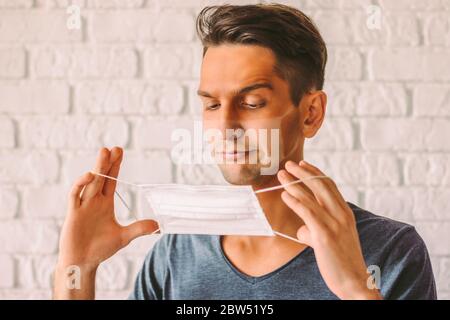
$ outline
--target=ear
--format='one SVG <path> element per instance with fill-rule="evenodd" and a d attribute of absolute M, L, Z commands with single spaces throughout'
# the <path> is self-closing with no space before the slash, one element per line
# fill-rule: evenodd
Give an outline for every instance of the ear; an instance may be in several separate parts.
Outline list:
<path fill-rule="evenodd" d="M 300 106 L 302 112 L 303 130 L 303 134 L 305 138 L 312 138 L 317 132 L 321 126 L 325 116 L 326 111 L 327 97 L 326 93 L 322 90 L 318 90 L 310 93 L 305 94 L 301 101 Z"/>

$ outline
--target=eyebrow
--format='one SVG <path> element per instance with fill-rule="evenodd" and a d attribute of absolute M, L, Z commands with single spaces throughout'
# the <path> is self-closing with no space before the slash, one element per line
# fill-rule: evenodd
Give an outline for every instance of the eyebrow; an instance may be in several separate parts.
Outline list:
<path fill-rule="evenodd" d="M 273 90 L 273 86 L 268 82 L 264 82 L 260 83 L 256 83 L 242 88 L 238 91 L 238 94 L 242 94 L 250 92 L 250 91 L 262 88 L 266 88 L 272 90 Z M 198 89 L 197 94 L 200 96 L 212 98 L 214 97 L 209 93 L 205 91 L 199 90 Z"/>

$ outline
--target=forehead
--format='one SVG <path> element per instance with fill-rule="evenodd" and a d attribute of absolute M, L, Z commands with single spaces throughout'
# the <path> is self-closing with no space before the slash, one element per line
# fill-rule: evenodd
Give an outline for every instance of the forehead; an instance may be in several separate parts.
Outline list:
<path fill-rule="evenodd" d="M 209 92 L 222 93 L 232 91 L 255 81 L 264 80 L 273 82 L 275 77 L 274 68 L 276 60 L 274 54 L 270 49 L 255 45 L 245 45 L 226 44 L 208 48 L 202 63 L 200 83 L 200 88 Z"/>

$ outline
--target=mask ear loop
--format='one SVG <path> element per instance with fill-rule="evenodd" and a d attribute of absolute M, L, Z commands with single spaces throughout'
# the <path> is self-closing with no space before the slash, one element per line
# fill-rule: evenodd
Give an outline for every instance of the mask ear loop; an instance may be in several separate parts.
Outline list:
<path fill-rule="evenodd" d="M 272 191 L 275 190 L 282 189 L 286 186 L 292 185 L 295 184 L 308 180 L 319 178 L 328 178 L 330 177 L 323 175 L 319 175 L 321 176 L 313 176 L 302 179 L 297 180 L 284 184 L 277 186 L 261 189 L 254 191 L 255 194 L 259 193 Z M 288 239 L 301 244 L 304 244 L 297 239 L 288 235 L 282 233 L 272 229 L 273 232 L 277 235 Z"/>
<path fill-rule="evenodd" d="M 141 184 L 137 184 L 126 181 L 120 179 L 92 171 L 89 171 L 93 174 L 107 178 L 123 184 L 125 184 L 136 187 L 141 187 Z M 136 215 L 131 209 L 124 199 L 116 189 L 115 193 L 118 197 L 124 206 L 128 209 L 129 213 L 131 213 L 135 220 L 137 221 L 139 220 Z M 148 235 L 152 235 L 159 231 L 160 231 L 159 227 L 158 229 Z"/>

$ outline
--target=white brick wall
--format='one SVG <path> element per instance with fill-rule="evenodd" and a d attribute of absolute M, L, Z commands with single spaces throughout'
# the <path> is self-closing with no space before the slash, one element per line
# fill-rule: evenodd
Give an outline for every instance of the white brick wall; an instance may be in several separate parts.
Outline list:
<path fill-rule="evenodd" d="M 185 126 L 199 112 L 195 93 L 201 60 L 201 48 L 194 29 L 195 16 L 203 6 L 225 1 L 189 0 L 0 0 L 0 299 L 51 297 L 51 274 L 56 259 L 59 230 L 64 217 L 67 189 L 77 176 L 91 167 L 99 146 L 122 145 L 126 154 L 121 177 L 136 182 L 152 182 L 214 183 L 221 180 L 214 168 L 173 164 L 170 160 L 170 133 L 172 128 Z M 375 213 L 414 224 L 427 243 L 432 259 L 440 298 L 450 298 L 450 46 L 450 0 L 292 0 L 281 2 L 300 7 L 316 21 L 329 47 L 326 88 L 329 95 L 327 118 L 318 136 L 306 145 L 305 156 L 335 179 L 347 199 Z M 101 266 L 98 278 L 98 298 L 126 298 L 144 256 L 157 238 L 140 238 Z M 81 7 L 81 29 L 69 30 L 66 26 L 68 15 L 65 10 L 71 3 Z M 382 21 L 380 30 L 371 30 L 366 26 L 368 5 L 379 5 Z M 145 203 L 131 190 L 120 187 L 135 212 L 145 212 Z M 131 215 L 118 203 L 119 221 L 131 221 Z"/>

